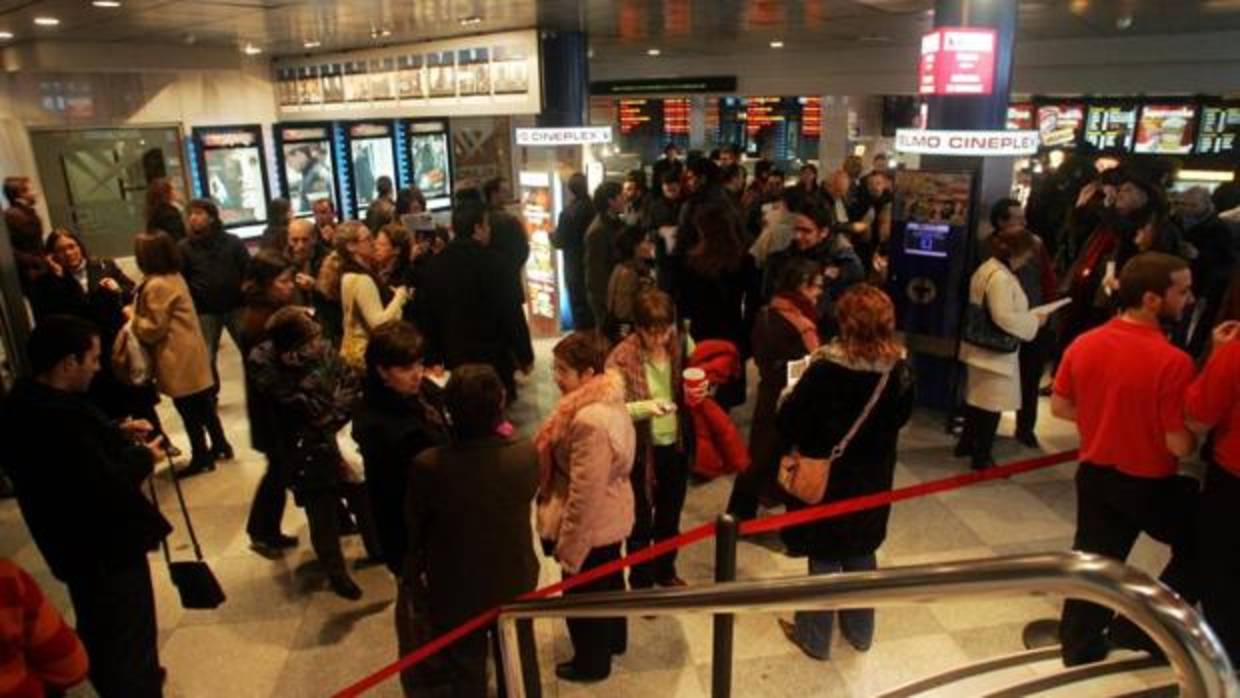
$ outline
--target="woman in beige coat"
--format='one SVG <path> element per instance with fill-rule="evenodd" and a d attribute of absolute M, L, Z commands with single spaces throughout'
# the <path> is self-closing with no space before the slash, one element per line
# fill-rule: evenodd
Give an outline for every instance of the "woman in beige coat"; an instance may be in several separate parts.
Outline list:
<path fill-rule="evenodd" d="M 409 298 L 407 289 L 401 285 L 389 292 L 389 298 L 384 303 L 384 294 L 374 270 L 374 238 L 369 229 L 360 222 L 350 221 L 342 224 L 336 234 L 334 245 L 342 261 L 342 272 L 340 294 L 343 316 L 343 332 L 340 354 L 347 364 L 359 370 L 365 369 L 365 351 L 372 330 L 382 324 L 401 319 L 403 308 Z"/>
<path fill-rule="evenodd" d="M 166 232 L 140 233 L 135 237 L 135 254 L 137 265 L 145 277 L 138 289 L 132 310 L 132 327 L 135 335 L 151 355 L 157 389 L 171 398 L 184 424 L 192 449 L 191 465 L 177 475 L 188 476 L 215 469 L 215 457 L 207 437 L 217 446 L 226 442 L 212 396 L 213 380 L 206 345 L 189 289 L 181 273 L 181 254 L 176 244 Z"/>
<path fill-rule="evenodd" d="M 632 529 L 634 518 L 634 498 L 629 476 L 635 453 L 636 434 L 624 402 L 625 391 L 622 376 L 603 372 L 607 349 L 595 335 L 577 332 L 560 341 L 553 349 L 555 381 L 564 396 L 535 439 L 540 465 L 540 486 L 537 509 L 539 534 L 567 576 L 612 562 L 620 557 L 620 546 Z M 557 677 L 570 681 L 597 681 L 609 676 L 612 655 L 625 652 L 628 634 L 624 618 L 567 620 L 575 658 L 556 667 Z M 565 594 L 624 590 L 623 572 L 616 572 Z"/>
<path fill-rule="evenodd" d="M 959 357 L 967 366 L 965 422 L 955 453 L 958 457 L 971 456 L 973 470 L 980 470 L 994 466 L 992 451 L 994 438 L 1002 412 L 1019 410 L 1021 403 L 1019 352 L 1001 353 L 966 342 L 961 343 Z M 1047 317 L 1029 312 L 1028 301 L 1013 270 L 1028 260 L 1034 249 L 1034 238 L 1027 230 L 995 232 L 990 238 L 992 257 L 982 264 L 971 277 L 969 303 L 984 305 L 997 328 L 1024 341 L 1030 341 L 1045 322 Z"/>

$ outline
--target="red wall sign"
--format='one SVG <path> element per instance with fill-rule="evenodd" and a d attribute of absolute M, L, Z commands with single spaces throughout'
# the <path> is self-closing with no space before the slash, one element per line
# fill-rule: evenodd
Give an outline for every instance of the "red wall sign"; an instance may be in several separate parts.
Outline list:
<path fill-rule="evenodd" d="M 938 28 L 923 37 L 919 70 L 919 95 L 990 95 L 993 90 L 995 67 L 996 33 L 994 29 L 980 28 Z"/>

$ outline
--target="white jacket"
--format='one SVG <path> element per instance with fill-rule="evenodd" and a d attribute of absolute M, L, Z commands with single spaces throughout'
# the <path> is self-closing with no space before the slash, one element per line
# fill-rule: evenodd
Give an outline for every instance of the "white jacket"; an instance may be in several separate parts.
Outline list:
<path fill-rule="evenodd" d="M 970 278 L 969 303 L 985 303 L 994 322 L 998 327 L 1024 341 L 1030 341 L 1035 337 L 1039 328 L 1038 317 L 1029 312 L 1028 300 L 1013 272 L 1005 264 L 992 257 L 981 265 Z M 1004 353 L 991 351 L 963 341 L 958 356 L 967 366 L 1018 379 L 1019 375 L 1018 352 Z"/>

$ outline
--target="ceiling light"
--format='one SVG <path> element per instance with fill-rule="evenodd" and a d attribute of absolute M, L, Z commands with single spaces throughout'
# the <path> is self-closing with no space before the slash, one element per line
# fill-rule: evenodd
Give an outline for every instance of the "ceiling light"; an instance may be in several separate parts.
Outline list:
<path fill-rule="evenodd" d="M 119 8 L 122 3 L 118 0 L 93 0 L 92 5 L 98 8 Z"/>
<path fill-rule="evenodd" d="M 772 40 L 769 45 L 773 49 L 779 49 L 784 47 L 784 42 L 781 40 Z"/>
<path fill-rule="evenodd" d="M 317 48 L 321 46 L 321 42 L 316 40 L 308 40 L 303 43 L 303 48 L 310 49 Z"/>
<path fill-rule="evenodd" d="M 14 38 L 14 34 L 12 32 L 4 31 L 0 31 L 0 40 L 9 40 Z"/>
<path fill-rule="evenodd" d="M 41 26 L 56 26 L 60 24 L 60 20 L 54 17 L 37 17 L 33 20 L 35 24 Z"/>
<path fill-rule="evenodd" d="M 476 15 L 472 16 L 466 17 L 459 20 L 460 25 L 467 26 L 479 24 L 483 21 L 481 17 Z"/>
<path fill-rule="evenodd" d="M 657 48 L 651 48 L 647 50 L 647 55 L 654 57 L 661 56 L 661 51 Z"/>
<path fill-rule="evenodd" d="M 252 44 L 248 44 L 243 48 L 243 52 L 247 55 L 251 56 L 261 54 L 263 49 Z"/>

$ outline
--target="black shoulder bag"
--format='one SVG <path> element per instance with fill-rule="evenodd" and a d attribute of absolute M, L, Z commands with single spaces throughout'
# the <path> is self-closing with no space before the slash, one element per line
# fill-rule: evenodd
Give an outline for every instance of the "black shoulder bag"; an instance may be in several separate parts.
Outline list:
<path fill-rule="evenodd" d="M 963 331 L 963 340 L 984 349 L 999 353 L 1013 353 L 1020 349 L 1021 340 L 998 326 L 991 315 L 986 300 L 990 281 L 996 271 L 987 277 L 980 304 L 969 301 L 965 311 Z"/>
<path fill-rule="evenodd" d="M 173 562 L 166 536 L 161 542 L 170 577 L 179 593 L 183 607 L 187 609 L 214 609 L 221 605 L 226 599 L 224 591 L 205 560 L 198 542 L 173 463 L 169 456 L 169 470 L 177 496 L 178 501 L 194 551 L 195 559 Z M 149 480 L 151 495 L 156 508 L 159 507 L 152 474 Z"/>

